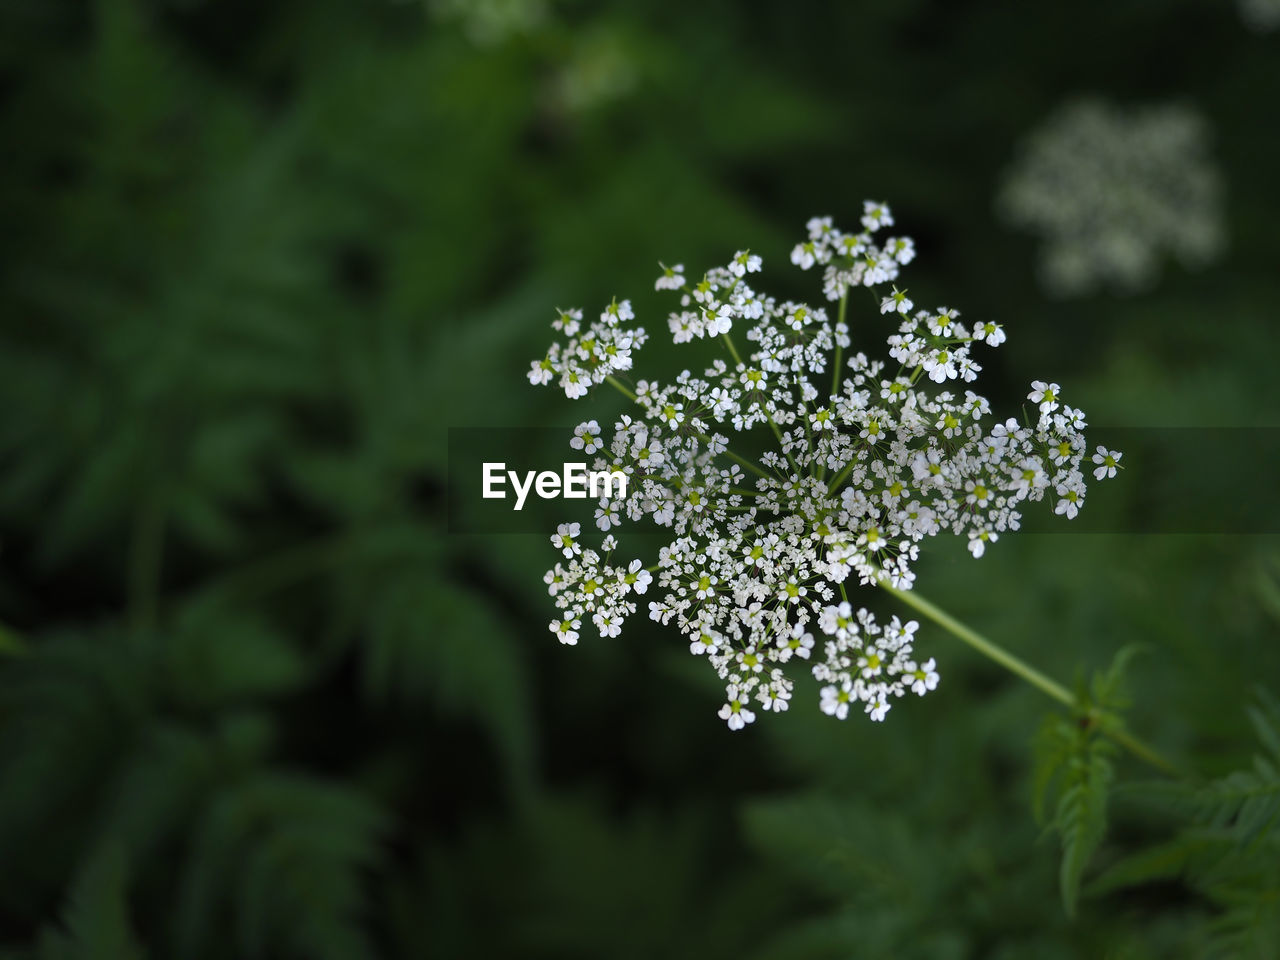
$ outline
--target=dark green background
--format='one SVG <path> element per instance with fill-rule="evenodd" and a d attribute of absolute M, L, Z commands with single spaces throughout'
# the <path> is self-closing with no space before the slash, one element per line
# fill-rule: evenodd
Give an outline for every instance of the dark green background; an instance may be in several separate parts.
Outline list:
<path fill-rule="evenodd" d="M 1280 426 L 1280 296 L 1276 236 L 1280 204 L 1280 36 L 1248 33 L 1229 2 L 1138 2 L 555 3 L 536 29 L 487 45 L 415 2 L 9 1 L 0 2 L 0 623 L 0 939 L 15 957 L 225 958 L 501 957 L 968 958 L 1197 957 L 1216 908 L 1176 881 L 1084 903 L 1067 921 L 1056 892 L 1057 851 L 1029 814 L 1031 735 L 1049 701 L 926 625 L 918 649 L 941 664 L 940 690 L 894 709 L 885 725 L 828 720 L 805 684 L 792 711 L 731 736 L 716 716 L 718 684 L 675 635 L 636 621 L 618 640 L 555 644 L 541 574 L 555 555 L 538 537 L 446 535 L 446 428 L 572 425 L 585 410 L 523 378 L 548 341 L 553 309 L 630 296 L 656 341 L 641 357 L 651 374 L 703 363 L 699 346 L 670 350 L 652 283 L 658 258 L 698 271 L 746 246 L 763 255 L 770 290 L 816 299 L 818 287 L 786 261 L 807 217 L 826 212 L 851 225 L 865 197 L 888 201 L 921 253 L 907 275 L 914 297 L 1005 324 L 1010 338 L 983 375 L 987 394 L 1010 409 L 1033 378 L 1056 379 L 1096 422 L 1113 426 Z M 1065 682 L 1136 640 L 1149 646 L 1131 670 L 1133 730 L 1208 775 L 1242 764 L 1253 748 L 1243 710 L 1255 682 L 1280 686 L 1280 607 L 1274 537 L 1010 535 L 976 564 L 958 541 L 933 544 L 919 566 L 921 592 Z M 1227 257 L 1195 274 L 1170 264 L 1152 292 L 1055 303 L 1035 283 L 1035 244 L 997 222 L 992 199 L 1022 137 L 1066 99 L 1081 94 L 1132 104 L 1181 100 L 1205 114 L 1226 185 Z M 1119 801 L 1102 864 L 1158 838 L 1162 826 Z M 628 65 L 630 88 L 585 108 L 563 95 L 565 72 L 607 77 L 610 62 Z M 1105 495 L 1132 505 L 1143 491 L 1124 474 Z M 588 414 L 606 420 L 622 399 L 602 396 Z M 854 308 L 854 328 L 877 323 L 870 303 Z M 1223 501 L 1241 489 L 1223 470 Z M 1121 779 L 1149 775 L 1125 759 Z"/>

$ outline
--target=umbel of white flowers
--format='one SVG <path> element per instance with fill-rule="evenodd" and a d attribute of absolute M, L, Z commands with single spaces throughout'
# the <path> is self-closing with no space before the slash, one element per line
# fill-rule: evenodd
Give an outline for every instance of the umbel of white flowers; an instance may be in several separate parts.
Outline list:
<path fill-rule="evenodd" d="M 872 294 L 889 318 L 888 361 L 853 352 L 845 316 L 851 288 L 892 285 L 915 254 L 910 238 L 876 236 L 895 221 L 886 205 L 867 202 L 859 232 L 842 232 L 827 218 L 814 218 L 790 259 L 804 270 L 822 267 L 824 296 L 839 307 L 834 321 L 825 308 L 774 299 L 747 282 L 762 267 L 760 258 L 745 251 L 691 283 L 680 266 L 665 268 L 655 285 L 680 297 L 667 322 L 676 343 L 720 337 L 728 357 L 713 358 L 699 376 L 685 370 L 670 383 L 623 381 L 646 337 L 627 301 L 610 303 L 595 322 L 584 324 L 581 310 L 560 311 L 552 326 L 563 335 L 528 372 L 532 384 L 556 384 L 575 400 L 606 380 L 633 400 L 636 408 L 605 433 L 595 419 L 580 424 L 570 442 L 575 451 L 595 456 L 594 470 L 623 470 L 631 479 L 624 499 L 600 498 L 594 522 L 605 535 L 599 549 L 585 545 L 579 523 L 562 524 L 551 541 L 563 557 L 544 577 L 559 613 L 549 628 L 563 643 L 575 644 L 588 620 L 602 637 L 614 637 L 645 596 L 650 618 L 679 628 L 694 655 L 704 656 L 726 687 L 720 715 L 733 730 L 753 721 L 757 710 L 787 710 L 795 684 L 785 669 L 792 660 L 804 660 L 820 685 L 820 709 L 843 720 L 856 707 L 880 721 L 898 696 L 934 690 L 939 678 L 934 659 L 921 660 L 913 651 L 916 621 L 882 623 L 848 600 L 848 586 L 884 583 L 910 590 L 920 542 L 945 532 L 966 538 L 974 558 L 1019 523 L 1023 501 L 1051 500 L 1055 513 L 1073 518 L 1085 500 L 1083 412 L 1064 404 L 1058 384 L 1035 381 L 1028 396 L 1039 412 L 1036 421 L 992 420 L 988 401 L 969 388 L 982 368 L 970 353 L 1002 344 L 1005 333 L 998 323 L 965 324 L 954 309 L 915 310 L 904 289 Z M 671 533 L 655 564 L 616 560 L 615 528 L 648 517 Z M 732 435 L 768 430 L 777 444 L 754 462 L 729 449 Z M 1097 448 L 1095 477 L 1114 476 L 1122 454 Z M 743 358 L 730 332 L 742 327 L 752 350 Z"/>
<path fill-rule="evenodd" d="M 1260 33 L 1272 31 L 1280 27 L 1280 0 L 1238 0 L 1238 7 L 1242 18 L 1248 27 L 1254 31 Z"/>
<path fill-rule="evenodd" d="M 1100 101 L 1084 100 L 1067 103 L 1031 135 L 1006 178 L 997 202 L 1003 217 L 1041 238 L 1040 265 L 1043 280 L 1050 293 L 1065 297 L 1088 294 L 1103 286 L 1127 293 L 1148 286 L 1156 280 L 1163 258 L 1171 256 L 1190 268 L 1201 266 L 1220 256 L 1225 244 L 1220 176 L 1210 158 L 1208 125 L 1198 112 L 1177 104 L 1124 108 Z"/>

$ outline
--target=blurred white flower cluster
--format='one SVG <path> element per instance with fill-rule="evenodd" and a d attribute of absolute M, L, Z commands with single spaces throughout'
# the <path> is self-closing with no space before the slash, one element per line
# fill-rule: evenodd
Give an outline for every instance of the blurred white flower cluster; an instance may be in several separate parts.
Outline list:
<path fill-rule="evenodd" d="M 1240 13 L 1242 19 L 1249 28 L 1257 32 L 1270 32 L 1280 26 L 1280 0 L 1239 0 L 1238 5 Z"/>
<path fill-rule="evenodd" d="M 635 42 L 626 31 L 606 23 L 576 32 L 570 47 L 550 82 L 548 97 L 558 109 L 570 114 L 583 112 L 619 100 L 634 91 L 641 81 L 641 66 Z"/>
<path fill-rule="evenodd" d="M 428 16 L 442 24 L 456 24 L 468 40 L 478 48 L 496 48 L 513 41 L 526 40 L 530 49 L 547 58 L 542 70 L 542 107 L 555 116 L 579 114 L 612 103 L 630 94 L 642 80 L 642 52 L 646 45 L 644 36 L 607 18 L 575 23 L 573 30 L 565 30 L 563 5 L 556 0 L 424 0 Z"/>
<path fill-rule="evenodd" d="M 1200 266 L 1220 255 L 1224 245 L 1221 183 L 1209 156 L 1207 126 L 1196 111 L 1176 105 L 1128 109 L 1086 99 L 1066 105 L 1034 132 L 1007 176 L 998 198 L 998 209 L 1009 222 L 1041 237 L 1041 272 L 1048 291 L 1059 296 L 1081 296 L 1106 285 L 1123 292 L 1139 289 L 1155 281 L 1163 256 L 1172 255 L 1188 266 Z"/>
<path fill-rule="evenodd" d="M 428 11 L 439 21 L 460 23 L 468 38 L 478 46 L 494 46 L 512 37 L 529 33 L 542 26 L 550 14 L 545 0 L 426 0 Z"/>
<path fill-rule="evenodd" d="M 691 282 L 680 265 L 665 269 L 655 286 L 680 298 L 667 323 L 676 343 L 719 338 L 725 353 L 696 374 L 686 369 L 670 383 L 622 381 L 646 337 L 628 301 L 614 302 L 585 327 L 580 310 L 561 311 L 552 325 L 563 337 L 528 372 L 532 384 L 558 384 L 574 400 L 606 381 L 632 399 L 637 408 L 605 430 L 593 419 L 577 426 L 570 447 L 595 458 L 594 470 L 621 470 L 630 477 L 625 498 L 599 500 L 594 522 L 605 535 L 599 550 L 585 545 L 579 523 L 562 525 L 551 541 L 563 557 L 544 577 L 559 612 L 550 629 L 564 643 L 575 643 L 588 621 L 603 636 L 615 636 L 642 601 L 651 619 L 678 627 L 695 655 L 704 656 L 727 688 L 720 715 L 735 730 L 754 720 L 756 710 L 786 710 L 795 684 L 783 667 L 793 660 L 804 660 L 820 685 L 819 708 L 842 719 L 855 707 L 880 721 L 898 696 L 927 693 L 939 682 L 935 663 L 913 653 L 916 621 L 880 623 L 848 597 L 857 586 L 884 583 L 909 590 L 921 541 L 946 532 L 964 538 L 974 558 L 1019 523 L 1023 503 L 1049 498 L 1058 514 L 1073 518 L 1086 498 L 1084 413 L 1065 404 L 1058 384 L 1036 381 L 1028 395 L 1036 415 L 1029 422 L 993 419 L 988 401 L 970 389 L 982 368 L 972 354 L 1004 342 L 1004 330 L 996 323 L 967 324 L 949 307 L 918 310 L 895 282 L 916 253 L 910 238 L 876 236 L 895 222 L 887 206 L 867 202 L 858 232 L 843 232 L 828 218 L 814 218 L 791 260 L 804 269 L 822 267 L 824 292 L 838 313 L 760 293 L 749 280 L 763 265 L 748 250 Z M 654 565 L 616 559 L 618 527 L 647 518 L 671 532 Z M 844 351 L 850 347 L 849 298 L 853 290 L 888 286 L 858 322 L 887 340 L 887 360 Z M 1114 476 L 1121 454 L 1098 448 L 1095 477 Z M 769 449 L 755 459 L 729 447 L 732 436 L 738 444 L 769 436 Z M 750 351 L 743 357 L 732 334 L 743 327 Z"/>

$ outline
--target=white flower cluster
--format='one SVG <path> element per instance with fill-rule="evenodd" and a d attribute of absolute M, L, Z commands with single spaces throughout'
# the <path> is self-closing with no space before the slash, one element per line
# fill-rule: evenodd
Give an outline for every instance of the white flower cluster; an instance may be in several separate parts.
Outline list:
<path fill-rule="evenodd" d="M 512 37 L 528 34 L 541 26 L 548 18 L 548 6 L 545 0 L 426 0 L 427 10 L 440 22 L 460 22 L 470 42 L 482 47 L 494 46 Z"/>
<path fill-rule="evenodd" d="M 665 268 L 655 287 L 680 294 L 668 323 L 676 342 L 719 337 L 726 352 L 697 375 L 685 369 L 668 385 L 642 379 L 631 387 L 613 374 L 629 368 L 644 331 L 620 328 L 633 315 L 628 302 L 613 303 L 583 335 L 580 311 L 561 312 L 553 325 L 570 339 L 533 364 L 529 379 L 540 385 L 556 381 L 573 399 L 605 380 L 635 401 L 637 414 L 621 416 L 607 437 L 595 419 L 577 427 L 571 447 L 596 458 L 593 470 L 621 470 L 630 477 L 625 498 L 599 500 L 594 519 L 602 532 L 646 518 L 671 532 L 654 565 L 613 562 L 617 541 L 611 531 L 598 552 L 582 545 L 579 524 L 563 524 L 551 541 L 564 557 L 544 578 L 561 615 L 550 626 L 563 642 L 574 644 L 588 619 L 602 636 L 615 636 L 647 592 L 650 618 L 676 626 L 727 686 L 721 716 L 735 730 L 754 720 L 756 709 L 785 711 L 795 684 L 782 668 L 793 659 L 805 660 L 820 686 L 821 710 L 843 719 L 855 705 L 876 721 L 907 691 L 923 695 L 939 682 L 934 660 L 919 661 L 913 651 L 915 621 L 882 624 L 848 600 L 850 587 L 886 583 L 909 590 L 921 541 L 945 531 L 965 538 L 974 557 L 1019 523 L 1022 503 L 1051 498 L 1057 513 L 1073 518 L 1085 500 L 1083 413 L 1063 403 L 1059 384 L 1035 381 L 1028 396 L 1038 410 L 1033 422 L 992 421 L 988 401 L 968 388 L 982 369 L 970 352 L 1004 342 L 998 323 L 965 324 L 950 307 L 917 311 L 903 289 L 871 297 L 891 316 L 887 361 L 843 353 L 850 344 L 846 310 L 852 289 L 892 284 L 915 254 L 911 239 L 875 236 L 894 221 L 885 206 L 867 202 L 860 232 L 842 233 L 829 218 L 814 218 L 791 259 L 804 269 L 822 266 L 827 299 L 839 304 L 834 322 L 825 308 L 774 299 L 747 283 L 761 268 L 761 258 L 745 251 L 691 283 L 680 266 Z M 730 448 L 730 435 L 748 443 L 760 436 L 772 436 L 771 447 L 754 460 Z M 1095 477 L 1114 476 L 1121 454 L 1098 448 Z M 737 325 L 753 349 L 744 359 L 731 335 Z"/>
<path fill-rule="evenodd" d="M 598 321 L 589 325 L 580 337 L 583 315 L 580 309 L 560 311 L 552 326 L 569 338 L 565 344 L 553 343 L 543 359 L 532 363 L 528 378 L 535 385 L 545 385 L 554 379 L 571 400 L 585 396 L 591 386 L 603 383 L 610 374 L 631 369 L 632 351 L 643 345 L 647 337 L 643 328 L 623 329 L 620 324 L 635 317 L 629 300 L 617 304 L 616 299 L 601 313 Z"/>
<path fill-rule="evenodd" d="M 577 31 L 570 50 L 559 58 L 558 68 L 549 81 L 549 93 L 554 103 L 565 112 L 576 113 L 590 110 L 620 99 L 633 91 L 642 80 L 639 61 L 632 51 L 625 33 L 607 25 Z"/>
<path fill-rule="evenodd" d="M 1249 28 L 1256 32 L 1269 32 L 1280 27 L 1280 0 L 1238 0 L 1239 11 L 1242 19 Z"/>
<path fill-rule="evenodd" d="M 1047 290 L 1059 296 L 1085 295 L 1106 284 L 1125 292 L 1148 286 L 1156 278 L 1161 258 L 1169 253 L 1188 266 L 1200 266 L 1220 255 L 1224 242 L 1220 178 L 1209 157 L 1206 125 L 1198 113 L 1177 104 L 1129 110 L 1087 99 L 1066 105 L 1033 134 L 1005 180 L 997 203 L 1002 215 L 1011 223 L 1042 237 L 1041 270 Z"/>

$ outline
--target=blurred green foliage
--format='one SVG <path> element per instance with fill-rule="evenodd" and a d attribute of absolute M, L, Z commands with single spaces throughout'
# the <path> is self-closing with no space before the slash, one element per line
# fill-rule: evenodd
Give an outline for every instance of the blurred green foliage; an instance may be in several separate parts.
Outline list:
<path fill-rule="evenodd" d="M 1211 0 L 1040 5 L 914 0 L 893 4 L 553 3 L 522 28 L 495 38 L 446 8 L 391 1 L 12 0 L 0 6 L 0 316 L 0 934 L 12 958 L 521 957 L 982 958 L 1276 956 L 1276 719 L 1245 713 L 1254 682 L 1280 688 L 1280 599 L 1271 537 L 1011 536 L 976 564 L 954 543 L 921 565 L 921 590 L 1057 677 L 1097 668 L 1135 640 L 1150 649 L 1129 667 L 1129 726 L 1205 775 L 1209 786 L 1124 790 L 1143 771 L 1116 756 L 1117 791 L 1073 921 L 1058 902 L 1058 855 L 1031 818 L 1032 735 L 1046 704 L 930 626 L 920 636 L 944 669 L 942 690 L 881 724 L 837 724 L 805 705 L 734 737 L 715 718 L 715 693 L 672 635 L 640 625 L 615 641 L 566 650 L 548 639 L 542 538 L 446 535 L 444 489 L 447 426 L 569 424 L 577 411 L 522 379 L 554 308 L 631 296 L 651 329 L 662 327 L 649 290 L 657 258 L 703 264 L 750 245 L 785 286 L 787 249 L 809 214 L 849 215 L 866 195 L 888 200 L 922 250 L 912 292 L 1008 325 L 1006 355 L 988 371 L 995 400 L 1013 400 L 1033 375 L 1057 378 L 1099 424 L 1278 426 L 1275 242 L 1280 136 L 1269 115 L 1280 94 L 1277 49 Z M 1023 133 L 1067 96 L 1085 92 L 1129 100 L 1185 98 L 1207 114 L 1228 188 L 1229 259 L 1203 274 L 1169 269 L 1157 289 L 1136 297 L 1050 303 L 1035 285 L 1034 250 L 991 215 L 996 185 Z"/>

